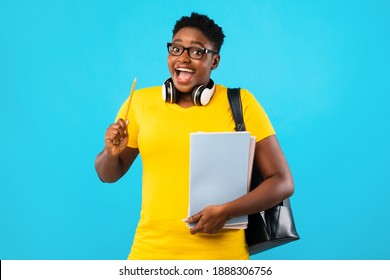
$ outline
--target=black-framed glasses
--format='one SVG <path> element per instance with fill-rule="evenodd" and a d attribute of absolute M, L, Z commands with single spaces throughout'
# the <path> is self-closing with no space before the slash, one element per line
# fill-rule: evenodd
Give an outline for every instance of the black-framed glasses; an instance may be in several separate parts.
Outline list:
<path fill-rule="evenodd" d="M 169 43 L 168 41 L 167 45 L 168 53 L 174 56 L 179 56 L 186 50 L 189 56 L 193 59 L 199 60 L 207 53 L 218 54 L 218 52 L 216 51 L 205 48 L 195 47 L 189 47 L 187 48 L 179 44 L 175 43 Z"/>

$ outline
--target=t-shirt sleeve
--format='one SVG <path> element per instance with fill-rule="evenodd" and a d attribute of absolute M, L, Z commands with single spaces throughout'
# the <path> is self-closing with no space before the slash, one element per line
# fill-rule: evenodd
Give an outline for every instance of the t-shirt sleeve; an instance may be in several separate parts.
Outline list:
<path fill-rule="evenodd" d="M 256 136 L 256 142 L 257 142 L 267 137 L 275 134 L 275 131 L 264 109 L 256 99 L 253 94 L 246 90 L 242 88 L 241 94 L 243 110 L 245 126 L 246 126 L 246 130 L 250 132 L 252 136 Z"/>
<path fill-rule="evenodd" d="M 139 128 L 137 115 L 136 113 L 139 100 L 137 96 L 137 91 L 136 91 L 132 94 L 134 94 L 133 98 L 132 98 L 129 110 L 128 109 L 129 98 L 123 103 L 117 114 L 115 122 L 116 121 L 118 121 L 121 117 L 124 121 L 128 120 L 128 131 L 129 135 L 128 142 L 127 146 L 133 148 L 138 148 L 138 134 Z"/>

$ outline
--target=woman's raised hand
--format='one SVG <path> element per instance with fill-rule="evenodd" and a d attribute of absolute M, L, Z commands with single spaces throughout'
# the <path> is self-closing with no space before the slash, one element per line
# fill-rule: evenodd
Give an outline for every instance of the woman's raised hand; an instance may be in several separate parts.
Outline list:
<path fill-rule="evenodd" d="M 119 156 L 120 153 L 127 147 L 128 141 L 128 135 L 127 126 L 128 122 L 126 122 L 122 119 L 120 119 L 115 123 L 110 125 L 107 129 L 105 135 L 105 150 L 107 154 L 107 155 L 115 157 Z"/>

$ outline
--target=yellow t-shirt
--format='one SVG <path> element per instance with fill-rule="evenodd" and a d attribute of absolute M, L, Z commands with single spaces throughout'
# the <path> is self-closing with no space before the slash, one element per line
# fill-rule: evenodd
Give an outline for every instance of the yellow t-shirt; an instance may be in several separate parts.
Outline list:
<path fill-rule="evenodd" d="M 142 198 L 141 213 L 130 254 L 129 259 L 230 259 L 249 259 L 243 230 L 223 230 L 216 234 L 199 234 L 191 235 L 189 229 L 182 220 L 188 216 L 189 186 L 189 159 L 190 133 L 199 131 L 208 132 L 234 131 L 235 124 L 230 111 L 226 88 L 217 84 L 214 95 L 208 105 L 183 108 L 175 104 L 165 103 L 162 99 L 161 87 L 153 87 L 138 90 L 134 92 L 128 116 L 129 122 L 129 136 L 128 147 L 139 148 L 143 168 L 142 185 Z M 251 93 L 246 90 L 242 89 L 241 94 L 246 128 L 258 141 L 275 133 L 267 115 Z M 126 119 L 127 99 L 116 117 Z"/>

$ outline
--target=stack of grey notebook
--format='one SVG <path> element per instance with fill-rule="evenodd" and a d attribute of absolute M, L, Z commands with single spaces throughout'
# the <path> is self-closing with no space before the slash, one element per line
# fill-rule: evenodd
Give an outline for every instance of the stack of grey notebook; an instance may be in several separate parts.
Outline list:
<path fill-rule="evenodd" d="M 216 205 L 225 203 L 236 199 L 244 195 L 248 192 L 252 169 L 255 144 L 255 137 L 251 136 L 249 132 L 203 132 L 191 133 L 190 138 L 190 186 L 189 209 L 189 216 L 193 215 L 210 205 Z M 232 218 L 225 224 L 224 228 L 239 229 L 246 228 L 248 220 L 246 216 Z M 191 227 L 195 224 L 187 224 Z"/>

